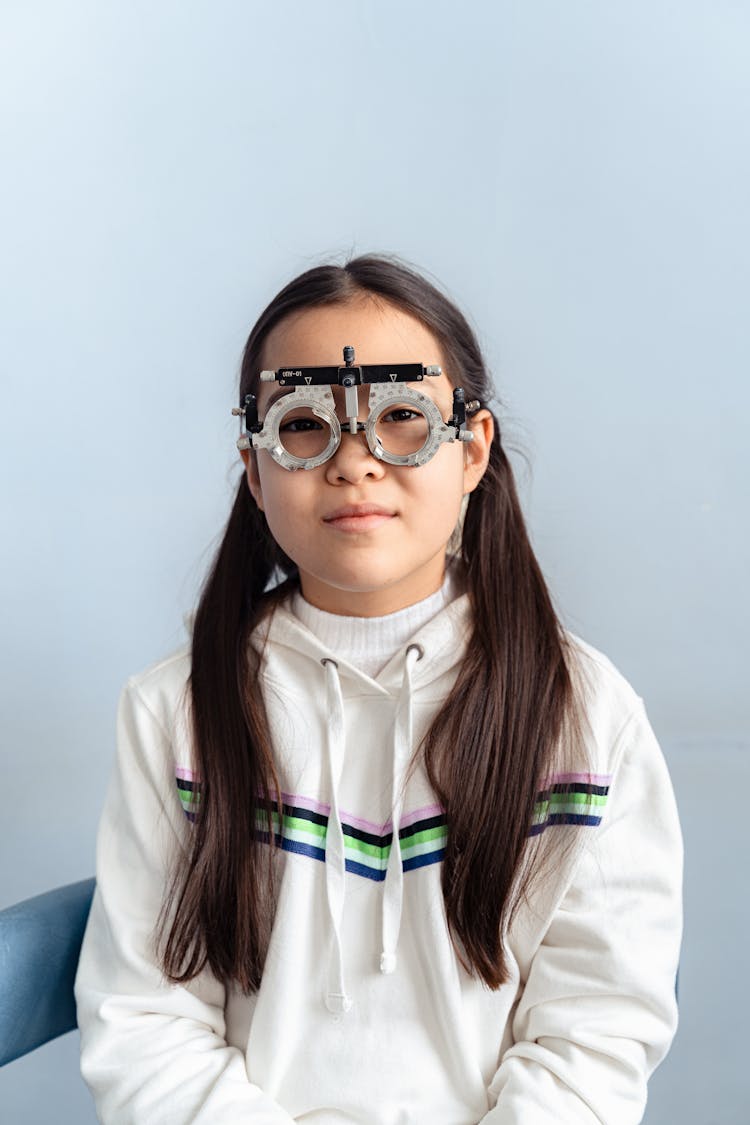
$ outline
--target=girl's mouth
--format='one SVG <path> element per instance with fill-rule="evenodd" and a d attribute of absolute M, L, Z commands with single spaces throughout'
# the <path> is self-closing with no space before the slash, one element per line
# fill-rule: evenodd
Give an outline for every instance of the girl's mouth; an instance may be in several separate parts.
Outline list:
<path fill-rule="evenodd" d="M 337 530 L 347 532 L 361 532 L 374 529 L 396 516 L 394 512 L 372 504 L 364 504 L 360 505 L 348 505 L 335 510 L 322 519 L 325 524 Z"/>

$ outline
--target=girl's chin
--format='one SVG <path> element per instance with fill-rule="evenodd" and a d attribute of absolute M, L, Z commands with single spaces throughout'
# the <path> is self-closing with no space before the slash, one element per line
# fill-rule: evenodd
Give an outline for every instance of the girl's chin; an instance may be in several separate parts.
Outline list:
<path fill-rule="evenodd" d="M 388 559 L 373 560 L 367 565 L 350 569 L 332 566 L 326 568 L 326 580 L 318 579 L 310 573 L 301 572 L 301 585 L 303 596 L 313 605 L 327 612 L 341 615 L 366 617 L 382 616 L 399 611 L 428 597 L 439 589 L 442 582 L 442 568 L 429 567 L 421 574 L 420 568 L 394 572 L 387 564 L 393 561 L 392 556 Z"/>

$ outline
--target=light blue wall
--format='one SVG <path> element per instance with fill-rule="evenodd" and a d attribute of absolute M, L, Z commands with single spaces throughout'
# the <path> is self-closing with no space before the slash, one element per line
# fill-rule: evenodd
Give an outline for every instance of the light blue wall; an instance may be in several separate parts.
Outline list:
<path fill-rule="evenodd" d="M 258 310 L 286 279 L 326 255 L 378 249 L 396 251 L 437 276 L 470 313 L 498 378 L 508 431 L 534 465 L 522 484 L 536 544 L 567 622 L 617 662 L 641 692 L 673 766 L 683 807 L 688 861 L 688 919 L 682 983 L 685 1028 L 656 1080 L 649 1125 L 737 1123 L 749 1090 L 735 1011 L 749 999 L 738 972 L 740 928 L 750 920 L 735 903 L 737 868 L 722 831 L 732 814 L 716 787 L 725 768 L 734 794 L 750 760 L 746 648 L 748 630 L 748 392 L 750 4 L 724 0 L 587 0 L 471 3 L 318 0 L 314 3 L 7 1 L 0 8 L 0 418 L 2 569 L 5 608 L 2 635 L 3 854 L 0 905 L 91 873 L 97 817 L 110 764 L 117 693 L 125 677 L 175 646 L 227 511 L 237 472 L 231 408 L 241 347 Z M 46 1049 L 0 1075 L 0 1104 L 17 1106 L 15 1120 L 60 1122 L 72 1040 Z M 736 823 L 734 846 L 747 854 L 747 834 Z M 36 1076 L 51 1073 L 47 1102 Z"/>

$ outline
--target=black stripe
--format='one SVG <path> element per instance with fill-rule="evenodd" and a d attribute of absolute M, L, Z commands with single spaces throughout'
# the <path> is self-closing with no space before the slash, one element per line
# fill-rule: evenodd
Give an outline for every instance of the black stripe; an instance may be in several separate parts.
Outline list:
<path fill-rule="evenodd" d="M 393 831 L 381 835 L 363 830 L 346 822 L 342 822 L 343 833 L 350 837 L 377 847 L 382 847 L 392 843 Z M 405 839 L 423 830 L 446 825 L 446 819 L 443 813 L 432 817 L 423 819 L 405 828 L 400 829 L 399 835 L 400 839 Z M 327 827 L 329 818 L 322 814 L 303 808 L 284 804 L 283 809 L 285 815 L 307 820 L 316 824 Z M 272 807 L 275 811 L 277 807 L 276 802 L 272 802 Z"/>
<path fill-rule="evenodd" d="M 346 822 L 342 822 L 343 834 L 352 838 L 376 847 L 384 847 L 392 843 L 393 835 L 392 831 L 381 835 L 365 831 Z M 421 831 L 433 828 L 446 826 L 447 822 L 444 814 L 439 814 L 432 817 L 422 819 L 409 826 L 400 829 L 398 837 L 402 840 L 407 839 Z M 283 803 L 283 815 L 302 819 L 324 827 L 328 826 L 329 818 L 324 814 L 300 807 Z M 273 799 L 270 803 L 272 811 L 278 815 L 278 802 Z M 264 807 L 262 804 L 257 807 L 262 811 Z M 199 789 L 199 782 L 194 786 Z M 190 789 L 195 787 L 191 784 Z"/>
<path fill-rule="evenodd" d="M 438 815 L 420 820 L 411 825 L 399 830 L 399 836 L 402 840 L 414 835 L 421 831 L 433 828 L 447 826 L 447 821 L 444 814 L 438 814 Z"/>
<path fill-rule="evenodd" d="M 327 826 L 328 822 L 328 818 L 326 815 L 304 808 L 289 805 L 285 803 L 283 806 L 283 811 L 284 815 L 307 820 L 313 823 L 323 826 Z M 277 812 L 277 803 L 272 801 L 272 809 Z"/>
<path fill-rule="evenodd" d="M 589 795 L 607 796 L 609 791 L 609 786 L 590 785 L 585 783 L 559 783 L 538 793 L 536 799 L 537 801 L 546 800 L 553 793 L 557 794 L 578 793 Z"/>
<path fill-rule="evenodd" d="M 382 835 L 366 832 L 343 821 L 342 826 L 344 835 L 372 845 L 378 847 L 382 847 L 392 842 L 393 832 Z"/>
<path fill-rule="evenodd" d="M 343 833 L 350 837 L 375 846 L 384 847 L 392 843 L 393 835 L 392 831 L 381 835 L 370 833 L 343 822 Z M 444 815 L 437 815 L 433 817 L 423 819 L 399 830 L 399 840 L 407 839 L 421 831 L 446 825 L 446 819 Z"/>

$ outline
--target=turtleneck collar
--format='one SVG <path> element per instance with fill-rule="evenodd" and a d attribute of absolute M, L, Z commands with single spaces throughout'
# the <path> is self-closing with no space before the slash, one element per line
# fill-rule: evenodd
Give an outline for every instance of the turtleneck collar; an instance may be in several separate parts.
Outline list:
<path fill-rule="evenodd" d="M 374 679 L 397 652 L 425 625 L 444 609 L 459 593 L 455 567 L 448 565 L 446 569 L 444 580 L 440 589 L 423 600 L 396 612 L 381 617 L 358 617 L 333 614 L 319 609 L 310 604 L 298 590 L 293 596 L 290 607 L 295 617 L 310 630 L 329 651 Z"/>

